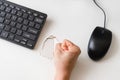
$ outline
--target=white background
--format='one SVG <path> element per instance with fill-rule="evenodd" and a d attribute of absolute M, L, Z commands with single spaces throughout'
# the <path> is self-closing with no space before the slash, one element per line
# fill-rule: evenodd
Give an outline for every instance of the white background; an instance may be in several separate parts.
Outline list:
<path fill-rule="evenodd" d="M 17 45 L 6 41 L 1 39 L 0 40 L 0 80 L 53 80 L 55 71 L 54 68 L 54 64 L 52 60 L 49 60 L 41 56 L 40 55 L 40 46 L 45 37 L 51 34 L 56 35 L 59 39 L 61 41 L 65 38 L 69 39 L 70 40 L 76 44 L 81 48 L 82 52 L 74 69 L 73 73 L 71 77 L 71 80 L 120 80 L 120 48 L 119 50 L 120 41 L 120 0 L 98 0 L 104 8 L 107 14 L 108 18 L 107 24 L 107 28 L 113 32 L 113 39 L 112 44 L 108 53 L 101 61 L 97 62 L 92 61 L 88 56 L 87 51 L 87 47 L 90 36 L 92 32 L 96 26 L 103 26 L 103 14 L 94 4 L 92 0 L 11 0 L 11 1 L 31 8 L 48 14 L 48 18 L 46 24 L 43 29 L 37 44 L 34 50 L 30 50 L 26 48 Z"/>

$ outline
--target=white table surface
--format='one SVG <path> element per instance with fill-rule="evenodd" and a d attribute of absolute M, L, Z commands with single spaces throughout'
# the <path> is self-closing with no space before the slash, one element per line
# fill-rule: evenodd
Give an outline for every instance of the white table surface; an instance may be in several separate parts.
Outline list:
<path fill-rule="evenodd" d="M 90 36 L 92 32 L 96 26 L 102 26 L 103 24 L 103 14 L 94 4 L 92 0 L 10 0 L 12 1 L 31 8 L 48 14 L 47 22 L 46 23 L 43 29 L 39 39 L 37 45 L 34 50 L 30 50 L 26 48 L 17 45 L 4 40 L 0 39 L 0 80 L 53 80 L 55 71 L 54 69 L 54 65 L 53 61 L 40 56 L 40 46 L 45 37 L 51 34 L 55 35 L 61 41 L 65 38 L 69 39 L 70 40 L 76 44 L 81 48 L 82 52 L 74 69 L 73 73 L 71 77 L 71 80 L 120 80 L 120 51 L 119 47 L 120 43 L 120 4 L 120 0 L 98 0 L 102 5 L 106 11 L 108 18 L 107 24 L 107 28 L 113 32 L 113 39 L 112 44 L 108 53 L 101 61 L 97 62 L 92 61 L 88 56 L 87 51 L 87 47 Z"/>

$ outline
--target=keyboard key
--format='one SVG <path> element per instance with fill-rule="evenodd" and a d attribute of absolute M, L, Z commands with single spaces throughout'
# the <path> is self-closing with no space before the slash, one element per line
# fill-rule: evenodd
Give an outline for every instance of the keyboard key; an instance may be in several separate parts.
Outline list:
<path fill-rule="evenodd" d="M 38 15 L 37 13 L 33 13 L 33 14 L 36 18 Z"/>
<path fill-rule="evenodd" d="M 25 42 L 29 41 L 26 39 L 27 38 L 21 37 L 21 40 Z"/>
<path fill-rule="evenodd" d="M 7 20 L 7 19 L 3 22 L 8 25 L 10 24 L 10 20 Z"/>
<path fill-rule="evenodd" d="M 25 25 L 26 25 L 30 22 L 28 20 L 24 20 L 23 23 Z"/>
<path fill-rule="evenodd" d="M 29 25 L 31 27 L 32 27 L 36 24 L 34 22 L 30 22 Z"/>
<path fill-rule="evenodd" d="M 26 12 L 30 15 L 33 13 L 30 11 Z"/>
<path fill-rule="evenodd" d="M 8 34 L 8 32 L 4 31 L 3 30 L 0 36 L 4 38 L 7 38 Z"/>
<path fill-rule="evenodd" d="M 19 23 L 22 23 L 23 19 L 19 17 L 17 20 Z"/>
<path fill-rule="evenodd" d="M 16 28 L 20 29 L 22 26 L 21 24 L 17 23 Z"/>
<path fill-rule="evenodd" d="M 21 11 L 26 12 L 26 10 L 25 9 L 21 9 Z"/>
<path fill-rule="evenodd" d="M 13 10 L 14 6 L 12 5 L 9 5 Z"/>
<path fill-rule="evenodd" d="M 26 13 L 24 13 L 23 16 L 23 18 L 28 18 L 28 14 Z"/>
<path fill-rule="evenodd" d="M 3 23 L 4 19 L 5 18 L 0 17 L 0 22 Z"/>
<path fill-rule="evenodd" d="M 22 12 L 20 11 L 18 11 L 17 14 L 17 16 L 22 16 Z"/>
<path fill-rule="evenodd" d="M 39 18 L 35 18 L 35 22 L 40 23 L 40 24 L 43 23 L 43 20 Z"/>
<path fill-rule="evenodd" d="M 17 32 L 16 31 L 16 28 L 12 28 L 11 31 L 13 33 Z"/>
<path fill-rule="evenodd" d="M 11 12 L 12 14 L 16 14 L 17 10 L 13 9 Z"/>
<path fill-rule="evenodd" d="M 23 45 L 25 45 L 27 43 L 23 41 L 19 42 Z"/>
<path fill-rule="evenodd" d="M 4 30 L 7 31 L 9 31 L 11 27 L 7 25 L 6 25 Z"/>
<path fill-rule="evenodd" d="M 23 25 L 22 30 L 26 31 L 28 27 Z"/>
<path fill-rule="evenodd" d="M 29 27 L 28 32 L 34 34 L 38 34 L 38 30 L 31 28 L 30 29 Z"/>
<path fill-rule="evenodd" d="M 22 34 L 22 30 L 17 30 L 16 34 L 20 36 Z"/>
<path fill-rule="evenodd" d="M 11 8 L 7 7 L 5 11 L 8 12 L 12 11 L 11 10 Z"/>
<path fill-rule="evenodd" d="M 36 29 L 40 29 L 41 27 L 41 25 L 40 24 L 36 24 L 35 27 Z"/>
<path fill-rule="evenodd" d="M 7 7 L 8 7 L 8 4 L 6 3 L 3 4 Z"/>
<path fill-rule="evenodd" d="M 11 20 L 16 21 L 17 17 L 18 16 L 13 15 L 11 18 Z"/>
<path fill-rule="evenodd" d="M 12 21 L 11 20 L 10 26 L 15 27 L 16 23 Z"/>
<path fill-rule="evenodd" d="M 38 16 L 43 19 L 46 17 L 42 15 Z"/>
<path fill-rule="evenodd" d="M 14 34 L 10 34 L 8 37 L 8 39 L 13 40 L 15 35 Z"/>
<path fill-rule="evenodd" d="M 4 17 L 6 14 L 5 12 L 1 11 L 0 14 L 0 16 Z"/>
<path fill-rule="evenodd" d="M 30 15 L 28 19 L 32 21 L 33 21 L 34 17 Z"/>
<path fill-rule="evenodd" d="M 21 9 L 18 7 L 14 8 L 19 11 Z"/>
<path fill-rule="evenodd" d="M 3 29 L 5 27 L 3 23 L 2 25 L 0 22 L 0 29 Z"/>
<path fill-rule="evenodd" d="M 0 5 L 2 5 L 3 4 L 0 0 Z"/>
<path fill-rule="evenodd" d="M 32 47 L 33 47 L 35 43 L 33 41 L 29 40 L 27 43 L 27 46 Z"/>
<path fill-rule="evenodd" d="M 20 36 L 15 36 L 14 41 L 18 43 L 20 42 L 21 38 Z"/>
<path fill-rule="evenodd" d="M 12 15 L 8 13 L 7 15 L 6 13 L 6 18 L 9 19 L 10 19 Z"/>
<path fill-rule="evenodd" d="M 32 34 L 25 32 L 23 33 L 23 37 L 33 40 L 37 39 L 36 38 L 36 36 Z"/>
<path fill-rule="evenodd" d="M 3 5 L 1 5 L 0 8 L 0 10 L 4 10 L 6 7 Z"/>

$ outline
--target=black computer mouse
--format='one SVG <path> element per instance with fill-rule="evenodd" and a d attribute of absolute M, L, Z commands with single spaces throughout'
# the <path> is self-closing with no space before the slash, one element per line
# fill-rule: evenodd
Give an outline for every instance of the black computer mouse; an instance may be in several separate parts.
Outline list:
<path fill-rule="evenodd" d="M 88 48 L 88 54 L 91 59 L 95 61 L 97 61 L 103 58 L 107 52 L 111 44 L 112 38 L 112 32 L 110 30 L 100 27 L 96 27 L 93 32 L 89 41 Z"/>

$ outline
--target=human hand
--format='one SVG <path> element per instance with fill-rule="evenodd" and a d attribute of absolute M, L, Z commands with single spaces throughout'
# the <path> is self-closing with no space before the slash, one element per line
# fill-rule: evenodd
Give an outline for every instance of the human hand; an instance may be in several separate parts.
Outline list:
<path fill-rule="evenodd" d="M 56 73 L 55 80 L 69 80 L 70 75 L 73 69 L 79 55 L 81 51 L 80 48 L 70 41 L 69 40 L 65 40 L 61 43 L 56 44 L 55 50 L 54 53 L 54 57 L 55 63 Z"/>

